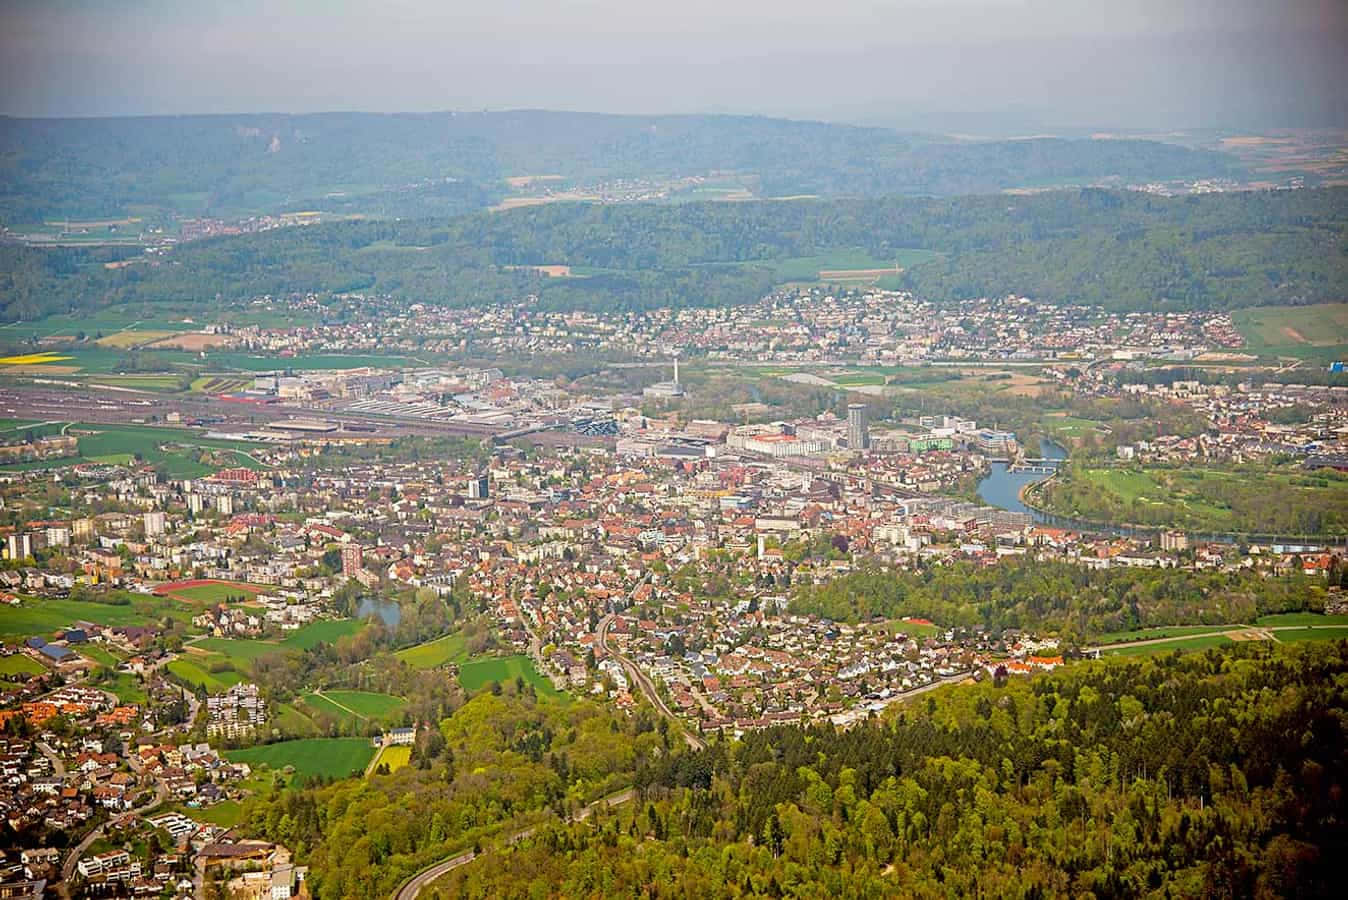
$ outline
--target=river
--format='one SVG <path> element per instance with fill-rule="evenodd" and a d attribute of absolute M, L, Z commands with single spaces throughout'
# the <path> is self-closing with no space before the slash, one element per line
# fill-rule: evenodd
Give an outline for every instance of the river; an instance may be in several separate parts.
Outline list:
<path fill-rule="evenodd" d="M 1041 517 L 1021 502 L 1019 493 L 1024 486 L 1044 480 L 1049 476 L 1041 472 L 1008 472 L 1008 462 L 992 462 L 990 473 L 978 484 L 977 491 L 980 498 L 989 505 L 1008 510 L 1030 514 L 1038 521 Z M 1062 460 L 1067 458 L 1066 448 L 1045 438 L 1040 445 L 1041 454 L 1044 459 Z"/>

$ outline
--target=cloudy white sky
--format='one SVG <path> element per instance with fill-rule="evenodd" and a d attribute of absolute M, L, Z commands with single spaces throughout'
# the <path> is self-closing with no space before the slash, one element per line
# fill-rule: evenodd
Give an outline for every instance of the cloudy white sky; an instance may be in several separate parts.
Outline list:
<path fill-rule="evenodd" d="M 1348 125 L 1348 3 L 1343 0 L 868 0 L 581 0 L 266 0 L 220 3 L 189 0 L 0 0 L 0 113 L 12 115 L 114 115 L 213 112 L 359 110 L 399 111 L 525 107 L 626 112 L 739 112 L 977 131 L 1071 128 L 1270 127 Z"/>

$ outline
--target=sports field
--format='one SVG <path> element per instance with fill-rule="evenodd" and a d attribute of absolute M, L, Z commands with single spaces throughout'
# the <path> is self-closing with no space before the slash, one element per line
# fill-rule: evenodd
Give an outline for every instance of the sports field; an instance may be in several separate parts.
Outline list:
<path fill-rule="evenodd" d="M 251 597 L 265 589 L 261 586 L 246 583 L 204 579 L 162 583 L 154 588 L 154 594 L 162 596 L 170 596 L 187 602 L 209 604 L 220 603 L 229 598 L 241 596 Z"/>
<path fill-rule="evenodd" d="M 514 655 L 506 657 L 491 657 L 474 660 L 460 665 L 459 678 L 461 685 L 466 689 L 472 691 L 480 689 L 494 681 L 504 683 L 513 681 L 518 677 L 523 677 L 526 683 L 532 684 L 539 695 L 555 697 L 561 696 L 549 679 L 538 673 L 529 657 L 522 655 Z"/>
<path fill-rule="evenodd" d="M 909 621 L 901 619 L 887 621 L 886 627 L 891 634 L 902 633 L 915 638 L 926 637 L 938 634 L 945 630 L 940 625 L 926 621 Z"/>
<path fill-rule="evenodd" d="M 438 639 L 401 650 L 396 653 L 397 658 L 417 669 L 431 669 L 453 662 L 465 662 L 468 658 L 464 638 L 459 634 L 452 634 Z"/>
<path fill-rule="evenodd" d="M 304 777 L 322 776 L 336 778 L 343 778 L 362 774 L 376 751 L 369 739 L 362 738 L 314 738 L 288 741 L 238 750 L 226 751 L 225 755 L 231 762 L 245 762 L 251 766 L 266 765 L 276 771 L 292 765 L 296 775 Z"/>

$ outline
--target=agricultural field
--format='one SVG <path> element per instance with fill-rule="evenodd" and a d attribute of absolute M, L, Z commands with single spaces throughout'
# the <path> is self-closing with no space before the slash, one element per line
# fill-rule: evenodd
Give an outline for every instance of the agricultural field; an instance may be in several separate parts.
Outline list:
<path fill-rule="evenodd" d="M 1202 650 L 1210 648 L 1218 648 L 1231 645 L 1231 640 L 1222 634 L 1206 634 L 1193 637 L 1160 643 L 1139 645 L 1120 645 L 1102 650 L 1102 656 L 1124 656 L 1147 655 L 1159 653 L 1169 653 L 1177 650 L 1182 651 Z"/>
<path fill-rule="evenodd" d="M 107 668 L 115 668 L 122 660 L 104 647 L 92 644 L 83 644 L 78 646 L 78 652 L 83 656 Z"/>
<path fill-rule="evenodd" d="M 1233 310 L 1231 319 L 1246 341 L 1246 351 L 1262 356 L 1279 356 L 1318 360 L 1326 362 L 1348 358 L 1348 302 L 1300 306 L 1259 307 Z"/>
<path fill-rule="evenodd" d="M 371 773 L 382 765 L 387 765 L 391 773 L 410 764 L 411 747 L 406 745 L 392 745 L 383 748 L 370 769 Z"/>
<path fill-rule="evenodd" d="M 427 365 L 431 361 L 404 356 L 365 354 L 308 354 L 284 357 L 276 356 L 259 356 L 240 351 L 206 351 L 204 359 L 197 360 L 198 364 L 217 370 L 221 369 L 248 372 L 268 372 L 280 368 L 299 370 L 341 370 L 368 367 L 377 367 Z"/>
<path fill-rule="evenodd" d="M 762 261 L 754 264 L 765 265 L 773 270 L 776 277 L 783 282 L 858 281 L 869 283 L 881 278 L 898 274 L 897 270 L 938 258 L 941 254 L 926 250 L 904 249 L 897 251 L 891 259 L 877 258 L 860 249 L 842 249 L 821 255 Z"/>
<path fill-rule="evenodd" d="M 244 762 L 254 767 L 266 765 L 275 771 L 293 767 L 296 776 L 305 778 L 316 777 L 344 778 L 362 774 L 376 751 L 370 740 L 363 738 L 312 738 L 288 741 L 238 750 L 226 751 L 225 755 L 231 762 Z"/>
<path fill-rule="evenodd" d="M 180 376 L 168 374 L 102 375 L 88 377 L 89 386 L 105 386 L 157 393 L 170 393 L 180 390 L 184 382 Z"/>
<path fill-rule="evenodd" d="M 465 641 L 461 634 L 452 634 L 432 641 L 397 651 L 396 657 L 416 669 L 432 669 L 454 662 L 461 663 L 467 661 L 468 657 Z"/>
<path fill-rule="evenodd" d="M 540 696 L 556 697 L 560 695 L 550 680 L 537 671 L 529 657 L 522 655 L 514 655 L 506 657 L 490 657 L 477 659 L 461 664 L 459 671 L 459 681 L 466 690 L 473 691 L 481 689 L 494 681 L 504 683 L 513 681 L 521 676 L 527 684 L 532 684 Z"/>
<path fill-rule="evenodd" d="M 317 725 L 310 716 L 292 704 L 275 704 L 270 711 L 269 725 L 284 735 L 291 737 L 305 737 L 314 735 L 318 733 Z"/>
<path fill-rule="evenodd" d="M 362 718 L 385 721 L 400 714 L 407 703 L 403 698 L 383 693 L 346 690 L 330 690 L 323 692 L 323 696 L 342 707 L 352 711 Z"/>
<path fill-rule="evenodd" d="M 364 720 L 350 711 L 329 700 L 321 694 L 315 693 L 309 693 L 297 698 L 301 708 L 295 710 L 313 722 L 322 723 L 323 718 L 331 719 L 345 727 L 355 726 L 359 727 Z"/>
<path fill-rule="evenodd" d="M 8 676 L 19 675 L 37 675 L 47 671 L 43 665 L 23 654 L 16 654 L 0 658 L 0 675 Z"/>
<path fill-rule="evenodd" d="M 365 623 L 355 619 L 339 619 L 337 620 L 326 620 L 310 623 L 291 633 L 279 643 L 285 647 L 301 650 L 310 649 L 320 643 L 334 644 L 342 637 L 356 634 L 361 631 Z"/>
<path fill-rule="evenodd" d="M 1122 632 L 1112 632 L 1101 635 L 1096 641 L 1101 645 L 1129 643 L 1139 641 L 1220 633 L 1230 630 L 1236 625 L 1197 625 L 1193 626 L 1165 626 Z"/>
<path fill-rule="evenodd" d="M 117 673 L 107 680 L 99 680 L 96 685 L 101 689 L 112 693 L 117 696 L 120 702 L 128 704 L 144 704 L 148 699 L 144 684 L 139 677 L 129 673 Z"/>
<path fill-rule="evenodd" d="M 0 615 L 0 639 L 24 639 L 31 636 L 50 636 L 54 631 L 70 626 L 79 621 L 86 621 L 103 626 L 120 626 L 142 624 L 147 621 L 156 621 L 166 615 L 188 623 L 194 611 L 158 598 L 129 594 L 131 601 L 127 606 L 67 599 L 25 599 L 19 607 L 6 607 Z"/>
<path fill-rule="evenodd" d="M 230 800 L 224 800 L 209 807 L 201 808 L 182 805 L 173 809 L 200 823 L 211 824 L 226 828 L 234 827 L 242 819 L 242 805 L 236 801 Z"/>
<path fill-rule="evenodd" d="M 184 656 L 168 663 L 166 669 L 190 687 L 204 686 L 208 692 L 220 692 L 235 684 L 245 681 L 241 673 L 231 669 L 220 672 L 210 672 L 207 667 L 213 662 L 210 658 L 203 656 Z"/>
<path fill-rule="evenodd" d="M 372 721 L 384 724 L 392 724 L 400 720 L 400 715 L 407 702 L 403 698 L 380 693 L 342 690 L 334 690 L 305 694 L 301 699 L 305 707 L 314 712 L 325 715 L 339 722 L 360 726 Z"/>
<path fill-rule="evenodd" d="M 66 432 L 78 438 L 79 456 L 59 460 L 38 462 L 41 467 L 65 466 L 85 462 L 128 464 L 138 458 L 145 463 L 163 466 L 171 478 L 197 478 L 213 473 L 218 467 L 202 462 L 200 458 L 204 449 L 235 451 L 232 465 L 254 468 L 263 467 L 240 451 L 256 449 L 256 444 L 239 441 L 204 438 L 191 430 L 166 427 L 130 425 L 120 426 L 71 424 Z M 0 467 L 4 470 L 19 470 L 33 467 L 29 464 L 20 463 Z"/>
<path fill-rule="evenodd" d="M 1267 627 L 1288 626 L 1334 626 L 1341 625 L 1348 626 L 1348 615 L 1329 615 L 1307 612 L 1299 613 L 1285 613 L 1268 615 L 1258 618 L 1254 624 Z"/>
<path fill-rule="evenodd" d="M 1320 626 L 1278 631 L 1274 633 L 1275 637 L 1279 642 L 1290 643 L 1313 641 L 1348 640 L 1348 625 L 1336 625 L 1332 626 Z"/>
<path fill-rule="evenodd" d="M 172 336 L 178 332 L 164 330 L 136 329 L 127 329 L 95 339 L 94 343 L 99 346 L 125 350 L 149 344 L 167 337 Z"/>
<path fill-rule="evenodd" d="M 190 390 L 198 393 L 217 394 L 237 392 L 251 387 L 253 379 L 220 375 L 209 375 L 195 378 L 190 384 Z"/>
<path fill-rule="evenodd" d="M 288 653 L 290 650 L 278 643 L 254 639 L 232 638 L 202 638 L 189 644 L 189 650 L 200 650 L 222 656 L 232 663 L 239 661 L 250 663 L 254 660 L 267 655 Z"/>
<path fill-rule="evenodd" d="M 0 366 L 13 367 L 24 367 L 45 365 L 70 360 L 72 357 L 51 352 L 12 355 L 0 358 Z"/>
<path fill-rule="evenodd" d="M 1103 423 L 1093 420 L 1070 416 L 1057 416 L 1051 415 L 1044 418 L 1042 424 L 1045 429 L 1056 437 L 1068 439 L 1079 438 L 1090 432 L 1098 430 Z"/>

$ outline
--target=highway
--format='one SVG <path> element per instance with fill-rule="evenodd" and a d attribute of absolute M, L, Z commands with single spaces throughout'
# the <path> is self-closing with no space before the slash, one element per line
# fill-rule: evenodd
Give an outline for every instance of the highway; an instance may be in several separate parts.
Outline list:
<path fill-rule="evenodd" d="M 612 655 L 622 665 L 628 676 L 642 691 L 655 708 L 673 724 L 683 736 L 690 747 L 697 750 L 706 749 L 707 745 L 703 739 L 685 728 L 684 724 L 669 708 L 659 695 L 654 685 L 633 661 L 610 647 L 607 642 L 607 633 L 614 619 L 614 615 L 610 613 L 600 621 L 597 631 L 597 641 L 601 650 Z"/>
<path fill-rule="evenodd" d="M 430 884 L 449 872 L 474 860 L 477 854 L 470 850 L 438 862 L 409 878 L 392 896 L 392 900 L 413 900 Z M 594 809 L 602 806 L 613 807 L 632 800 L 635 796 L 635 790 L 629 789 L 593 802 L 570 817 L 569 821 L 575 822 L 587 819 Z M 514 844 L 534 834 L 539 826 L 535 825 L 514 832 L 505 838 L 505 844 Z"/>

